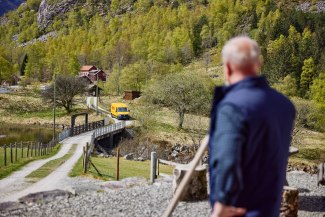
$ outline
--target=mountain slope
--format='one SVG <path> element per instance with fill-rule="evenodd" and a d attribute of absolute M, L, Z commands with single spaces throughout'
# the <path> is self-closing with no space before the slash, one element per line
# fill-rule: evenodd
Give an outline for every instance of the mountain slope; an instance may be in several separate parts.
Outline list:
<path fill-rule="evenodd" d="M 17 8 L 23 1 L 24 0 L 11 0 L 13 1 L 5 0 L 0 0 L 0 16 L 1 16 L 5 13 L 11 10 L 13 10 Z"/>

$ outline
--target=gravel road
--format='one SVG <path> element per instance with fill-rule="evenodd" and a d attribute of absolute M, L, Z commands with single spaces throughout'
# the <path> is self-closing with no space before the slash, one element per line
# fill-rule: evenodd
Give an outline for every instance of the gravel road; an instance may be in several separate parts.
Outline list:
<path fill-rule="evenodd" d="M 21 208 L 10 211 L 0 211 L 0 216 L 60 216 L 109 216 L 113 217 L 132 216 L 146 217 L 147 216 L 161 216 L 172 196 L 171 177 L 162 179 L 153 185 L 148 185 L 146 180 L 133 178 L 117 182 L 102 182 L 78 177 L 69 180 L 76 183 L 75 188 L 79 182 L 83 189 L 77 196 L 64 197 L 51 202 Z M 300 200 L 299 204 L 300 208 L 298 216 L 307 217 L 317 216 L 322 217 L 325 215 L 325 187 L 317 187 L 316 182 L 316 176 L 301 172 L 292 171 L 288 175 L 288 180 L 291 186 L 299 187 L 300 196 Z M 210 211 L 209 203 L 206 201 L 191 203 L 180 203 L 172 216 L 183 217 L 192 217 L 208 216 Z M 86 190 L 87 182 L 90 189 Z"/>
<path fill-rule="evenodd" d="M 69 172 L 77 161 L 81 157 L 83 148 L 82 148 L 86 143 L 90 141 L 92 131 L 73 137 L 70 137 L 62 141 L 62 146 L 58 153 L 52 157 L 47 159 L 35 161 L 27 165 L 20 170 L 16 172 L 4 179 L 0 180 L 0 202 L 9 201 L 15 201 L 19 198 L 28 194 L 43 191 L 53 190 L 58 188 L 63 189 L 69 190 L 71 186 L 64 184 Z M 64 163 L 53 172 L 49 175 L 43 179 L 35 183 L 30 183 L 26 182 L 25 177 L 33 171 L 38 169 L 46 163 L 50 161 L 61 157 L 68 153 L 69 149 L 74 144 L 79 144 L 75 152 L 71 158 Z"/>

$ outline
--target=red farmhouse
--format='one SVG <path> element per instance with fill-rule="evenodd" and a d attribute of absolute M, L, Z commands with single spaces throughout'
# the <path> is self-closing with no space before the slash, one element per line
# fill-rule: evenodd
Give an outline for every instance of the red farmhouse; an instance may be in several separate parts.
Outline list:
<path fill-rule="evenodd" d="M 94 66 L 82 66 L 79 73 L 79 77 L 83 77 L 88 78 L 91 82 L 95 82 L 97 81 L 97 77 L 98 75 L 98 80 L 100 80 L 106 83 L 107 77 L 106 73 L 102 70 L 101 70 Z"/>

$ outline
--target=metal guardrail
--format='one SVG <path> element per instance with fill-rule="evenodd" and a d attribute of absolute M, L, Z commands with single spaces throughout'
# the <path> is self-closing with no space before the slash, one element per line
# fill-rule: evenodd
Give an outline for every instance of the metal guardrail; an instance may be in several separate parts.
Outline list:
<path fill-rule="evenodd" d="M 57 141 L 59 142 L 69 137 L 70 135 L 70 129 L 66 129 L 64 130 L 57 135 Z"/>
<path fill-rule="evenodd" d="M 87 144 L 84 151 L 83 161 L 84 169 L 85 173 L 87 171 L 89 167 L 89 163 L 91 154 L 92 153 L 95 146 L 95 139 L 101 136 L 121 130 L 125 128 L 125 122 L 120 122 L 113 124 L 98 128 L 99 129 L 94 130 L 93 134 L 92 134 L 90 143 L 89 146 L 87 142 Z"/>

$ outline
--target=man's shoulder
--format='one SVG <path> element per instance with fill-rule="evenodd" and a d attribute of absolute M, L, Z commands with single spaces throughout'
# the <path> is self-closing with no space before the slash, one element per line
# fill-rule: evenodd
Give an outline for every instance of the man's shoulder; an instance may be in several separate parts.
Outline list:
<path fill-rule="evenodd" d="M 247 89 L 242 89 L 234 91 L 229 92 L 219 103 L 218 108 L 222 107 L 225 105 L 230 105 L 235 108 L 242 111 L 251 108 L 255 108 L 259 107 L 264 104 L 268 104 L 275 108 L 284 109 L 291 113 L 295 114 L 295 108 L 293 104 L 289 98 L 272 88 L 268 87 L 269 88 Z"/>

